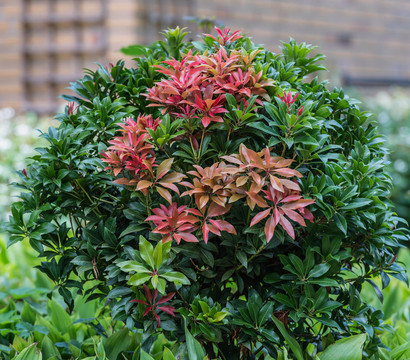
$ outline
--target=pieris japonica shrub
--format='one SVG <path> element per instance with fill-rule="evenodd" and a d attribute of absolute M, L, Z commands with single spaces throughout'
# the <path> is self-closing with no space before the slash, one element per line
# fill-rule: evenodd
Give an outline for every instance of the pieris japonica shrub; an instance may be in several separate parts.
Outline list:
<path fill-rule="evenodd" d="M 285 350 L 295 359 L 312 358 L 340 338 L 352 337 L 360 352 L 371 358 L 380 344 L 375 332 L 382 324 L 383 314 L 361 301 L 360 292 L 363 282 L 369 282 L 379 297 L 382 293 L 373 279 L 381 275 L 383 287 L 387 286 L 392 276 L 407 282 L 407 277 L 395 260 L 397 250 L 407 239 L 407 233 L 388 201 L 392 180 L 385 171 L 385 148 L 372 119 L 340 89 L 329 89 L 312 74 L 323 69 L 321 55 L 311 56 L 312 46 L 291 41 L 282 45 L 282 53 L 274 54 L 238 32 L 217 29 L 217 36 L 205 34 L 200 41 L 182 42 L 185 34 L 179 28 L 165 32 L 165 39 L 147 47 L 134 45 L 127 50 L 136 54 L 135 67 L 126 68 L 122 62 L 87 72 L 84 78 L 71 85 L 77 96 L 64 96 L 70 103 L 63 114 L 56 115 L 61 125 L 42 134 L 50 145 L 39 149 L 21 175 L 22 200 L 14 204 L 9 226 L 11 244 L 26 238 L 44 260 L 39 268 L 53 280 L 71 310 L 73 293 L 79 293 L 88 299 L 100 299 L 109 303 L 113 318 L 123 321 L 130 330 L 144 333 L 139 347 L 141 355 L 163 359 L 151 346 L 158 337 L 176 357 L 194 359 L 227 359 L 276 357 Z"/>

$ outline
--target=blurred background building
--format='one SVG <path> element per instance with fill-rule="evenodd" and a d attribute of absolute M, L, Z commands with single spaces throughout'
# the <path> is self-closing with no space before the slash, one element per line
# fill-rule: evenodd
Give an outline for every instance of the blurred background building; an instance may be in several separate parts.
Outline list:
<path fill-rule="evenodd" d="M 410 54 L 410 1 L 406 0 L 200 0 L 0 0 L 0 107 L 12 107 L 19 112 L 32 111 L 39 113 L 54 113 L 58 105 L 57 96 L 64 92 L 70 82 L 82 76 L 82 68 L 87 67 L 95 68 L 96 61 L 105 64 L 113 62 L 124 56 L 119 52 L 119 48 L 135 43 L 149 43 L 158 38 L 160 30 L 178 25 L 189 26 L 192 38 L 198 34 L 198 26 L 187 22 L 186 17 L 217 19 L 226 26 L 242 30 L 252 36 L 256 42 L 261 43 L 276 52 L 281 40 L 288 40 L 289 35 L 297 40 L 319 45 L 320 51 L 328 56 L 327 65 L 337 77 L 336 82 L 368 88 L 397 84 L 406 86 L 410 84 L 410 68 L 408 59 Z"/>

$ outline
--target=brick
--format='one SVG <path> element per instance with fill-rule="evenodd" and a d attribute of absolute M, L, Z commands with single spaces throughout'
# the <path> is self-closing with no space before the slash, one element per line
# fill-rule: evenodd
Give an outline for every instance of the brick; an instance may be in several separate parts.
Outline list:
<path fill-rule="evenodd" d="M 4 94 L 7 93 L 18 93 L 21 91 L 21 87 L 20 84 L 16 83 L 10 83 L 6 86 L 2 85 L 1 87 L 0 85 L 0 93 Z"/>

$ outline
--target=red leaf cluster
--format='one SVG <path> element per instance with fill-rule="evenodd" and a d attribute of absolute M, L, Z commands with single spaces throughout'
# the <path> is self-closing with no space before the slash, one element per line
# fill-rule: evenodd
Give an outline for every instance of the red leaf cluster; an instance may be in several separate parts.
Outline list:
<path fill-rule="evenodd" d="M 207 53 L 194 55 L 191 51 L 179 61 L 175 59 L 164 61 L 162 65 L 156 66 L 158 71 L 168 76 L 148 90 L 147 98 L 154 103 L 149 105 L 163 107 L 163 113 L 168 112 L 177 116 L 184 116 L 190 118 L 200 118 L 204 128 L 209 126 L 211 122 L 223 122 L 220 114 L 228 112 L 224 107 L 225 101 L 225 94 L 232 94 L 239 103 L 246 100 L 253 95 L 260 96 L 268 100 L 270 99 L 264 87 L 273 86 L 273 79 L 262 79 L 262 71 L 256 73 L 251 63 L 258 52 L 254 52 L 252 57 L 237 51 L 229 54 L 225 48 L 221 46 L 212 56 Z M 219 35 L 223 44 L 238 38 L 237 33 L 229 35 L 229 29 Z M 259 98 L 257 102 L 262 102 Z"/>
<path fill-rule="evenodd" d="M 209 217 L 226 214 L 229 210 L 232 203 L 245 198 L 248 206 L 253 210 L 257 207 L 267 209 L 258 213 L 252 220 L 250 226 L 254 225 L 269 216 L 265 224 L 265 233 L 267 241 L 271 240 L 275 229 L 278 224 L 293 238 L 295 237 L 293 226 L 288 219 L 297 222 L 302 226 L 306 226 L 305 219 L 313 222 L 313 215 L 305 207 L 314 203 L 314 200 L 303 199 L 300 193 L 299 185 L 291 178 L 303 176 L 296 170 L 289 168 L 293 160 L 286 159 L 276 156 L 271 156 L 269 147 L 258 153 L 241 144 L 239 154 L 221 157 L 228 163 L 216 163 L 206 169 L 195 165 L 196 171 L 187 172 L 194 177 L 192 183 L 186 182 L 180 183 L 190 189 L 180 196 L 193 195 L 198 209 L 187 209 L 186 212 L 202 217 L 202 229 L 204 240 L 207 241 L 209 232 L 219 235 L 220 229 L 234 234 L 234 228 L 226 221 L 222 224 L 212 222 Z M 208 211 L 206 209 L 209 202 Z"/>
<path fill-rule="evenodd" d="M 294 103 L 297 98 L 299 94 L 300 93 L 296 93 L 293 97 L 291 91 L 286 92 L 286 90 L 283 94 L 283 96 L 279 96 L 279 97 L 283 103 L 285 103 L 288 108 Z"/>
<path fill-rule="evenodd" d="M 168 208 L 160 203 L 160 208 L 151 209 L 154 215 L 149 216 L 145 221 L 153 221 L 156 227 L 152 232 L 164 235 L 162 240 L 164 243 L 172 240 L 173 239 L 179 244 L 181 240 L 189 242 L 198 242 L 198 240 L 192 233 L 199 227 L 194 224 L 200 220 L 190 215 L 186 209 L 186 206 L 182 206 L 178 207 L 176 203 L 172 203 Z"/>
<path fill-rule="evenodd" d="M 153 290 L 152 293 L 146 284 L 143 284 L 146 299 L 148 302 L 138 299 L 132 300 L 130 302 L 139 303 L 147 306 L 144 312 L 143 317 L 147 316 L 151 312 L 154 316 L 156 318 L 158 327 L 160 327 L 160 323 L 161 323 L 159 315 L 157 314 L 157 310 L 163 311 L 174 317 L 175 308 L 170 306 L 157 306 L 164 303 L 170 301 L 174 297 L 175 293 L 171 293 L 161 297 L 157 302 L 156 299 L 158 295 L 158 290 Z"/>
<path fill-rule="evenodd" d="M 159 119 L 153 120 L 151 115 L 140 115 L 135 122 L 132 118 L 127 118 L 124 123 L 120 124 L 122 135 L 115 138 L 108 143 L 112 146 L 108 147 L 107 151 L 102 153 L 103 157 L 103 161 L 109 165 L 104 170 L 112 170 L 115 176 L 119 175 L 124 170 L 128 170 L 136 179 L 140 179 L 141 173 L 148 169 L 148 164 L 154 165 L 155 161 L 155 154 L 153 150 L 153 146 L 147 142 L 150 137 L 146 129 L 150 128 L 155 130 L 159 123 Z M 125 178 L 121 183 L 129 185 L 126 178 Z"/>
<path fill-rule="evenodd" d="M 243 200 L 253 212 L 256 207 L 263 209 L 253 217 L 250 227 L 265 219 L 265 231 L 267 242 L 271 240 L 278 224 L 294 239 L 295 233 L 290 220 L 306 227 L 305 219 L 313 221 L 313 216 L 305 207 L 315 201 L 301 198 L 299 184 L 294 179 L 302 176 L 297 170 L 289 168 L 293 160 L 271 155 L 269 147 L 257 153 L 241 144 L 238 155 L 221 156 L 223 160 L 205 168 L 194 164 L 195 169 L 187 172 L 190 177 L 190 181 L 182 181 L 187 175 L 171 171 L 173 159 L 169 157 L 158 165 L 148 129 L 157 130 L 160 120 L 147 115 L 140 115 L 135 121 L 129 118 L 120 126 L 122 134 L 111 140 L 107 151 L 103 153 L 104 161 L 116 176 L 129 171 L 114 181 L 119 184 L 134 186 L 146 196 L 149 189 L 153 189 L 169 203 L 168 207 L 162 204 L 152 210 L 153 215 L 145 219 L 155 224 L 153 232 L 163 234 L 163 242 L 174 240 L 179 244 L 183 240 L 189 242 L 198 242 L 196 231 L 201 230 L 204 241 L 208 242 L 210 232 L 220 237 L 222 231 L 236 235 L 235 228 L 223 218 L 230 210 L 234 201 Z M 226 108 L 226 95 L 231 94 L 238 104 L 247 102 L 250 97 L 257 96 L 256 102 L 261 103 L 261 98 L 271 101 L 265 87 L 274 85 L 272 79 L 263 79 L 263 71 L 256 72 L 253 64 L 259 50 L 248 53 L 245 49 L 229 51 L 228 44 L 241 38 L 240 33 L 217 29 L 218 37 L 206 35 L 214 40 L 215 52 L 196 53 L 188 52 L 181 60 L 171 59 L 156 66 L 158 72 L 164 74 L 165 78 L 155 84 L 145 95 L 151 102 L 148 106 L 162 107 L 162 113 L 171 113 L 171 120 L 176 117 L 188 119 L 188 131 L 183 135 L 178 135 L 175 139 L 188 138 L 192 148 L 198 151 L 199 145 L 195 132 L 197 124 L 203 127 L 201 135 L 201 147 L 206 128 L 213 122 L 224 122 L 222 114 L 229 112 Z M 181 196 L 193 196 L 195 204 L 192 209 L 173 202 L 172 192 Z M 299 94 L 294 95 L 289 91 L 279 98 L 287 105 L 289 111 Z M 178 185 L 184 186 L 188 189 L 180 195 Z M 297 117 L 303 113 L 303 107 L 297 109 Z"/>
<path fill-rule="evenodd" d="M 240 35 L 240 31 L 239 30 L 232 33 L 230 28 L 224 28 L 223 31 L 217 27 L 215 25 L 215 30 L 217 31 L 218 35 L 217 37 L 214 36 L 209 34 L 205 34 L 203 35 L 213 39 L 221 45 L 224 46 L 231 42 L 232 42 L 243 37 L 244 36 Z"/>
<path fill-rule="evenodd" d="M 173 191 L 179 195 L 179 188 L 174 184 L 180 182 L 180 181 L 187 176 L 177 172 L 170 173 L 171 167 L 174 159 L 166 159 L 160 164 L 156 168 L 156 172 L 154 175 L 154 169 L 151 163 L 146 162 L 147 169 L 146 174 L 143 179 L 138 182 L 136 190 L 141 191 L 146 195 L 147 188 L 155 187 L 156 191 L 165 199 L 172 205 L 172 196 L 169 190 Z"/>
<path fill-rule="evenodd" d="M 293 104 L 297 98 L 299 94 L 300 93 L 296 93 L 293 97 L 291 91 L 286 92 L 286 90 L 283 94 L 283 96 L 279 96 L 280 100 L 287 106 L 288 110 L 289 114 L 292 103 Z M 297 113 L 296 114 L 298 118 L 303 112 L 303 106 L 302 106 L 297 109 Z"/>
<path fill-rule="evenodd" d="M 196 204 L 197 204 L 199 210 L 201 210 L 211 201 L 223 207 L 227 204 L 228 197 L 232 194 L 225 188 L 233 181 L 227 174 L 223 173 L 224 168 L 224 164 L 216 163 L 209 167 L 203 168 L 197 165 L 193 165 L 196 171 L 188 171 L 188 174 L 193 175 L 193 183 L 187 182 L 181 182 L 181 185 L 185 186 L 191 189 L 181 194 L 181 196 L 194 195 Z"/>
<path fill-rule="evenodd" d="M 205 243 L 207 243 L 209 238 L 209 232 L 210 232 L 220 237 L 222 231 L 223 231 L 236 235 L 236 231 L 234 227 L 228 222 L 224 220 L 218 219 L 213 219 L 216 217 L 225 215 L 230 209 L 232 205 L 228 205 L 224 207 L 218 205 L 214 202 L 212 202 L 206 211 L 205 207 L 201 208 L 197 205 L 200 210 L 194 209 L 187 209 L 186 211 L 197 216 L 201 218 L 201 227 L 203 238 Z"/>

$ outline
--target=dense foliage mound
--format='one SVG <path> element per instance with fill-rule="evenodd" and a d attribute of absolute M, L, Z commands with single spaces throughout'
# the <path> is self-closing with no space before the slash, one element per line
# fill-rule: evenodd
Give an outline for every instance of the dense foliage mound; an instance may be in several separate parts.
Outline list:
<path fill-rule="evenodd" d="M 175 355 L 192 359 L 214 358 L 229 359 L 283 356 L 286 348 L 295 359 L 316 358 L 316 353 L 323 351 L 321 359 L 336 358 L 326 354 L 326 348 L 340 338 L 349 337 L 345 351 L 363 351 L 370 358 L 380 343 L 373 330 L 381 326 L 383 314 L 360 300 L 362 283 L 369 282 L 380 297 L 381 292 L 372 278 L 381 275 L 383 287 L 387 286 L 391 276 L 408 281 L 401 267 L 395 262 L 397 250 L 408 238 L 390 204 L 391 178 L 385 172 L 383 141 L 368 114 L 360 111 L 355 101 L 336 88 L 332 90 L 310 74 L 325 68 L 318 64 L 324 56 L 309 56 L 314 47 L 292 40 L 282 45 L 282 54 L 274 54 L 237 32 L 217 29 L 218 36 L 204 35 L 201 42 L 183 42 L 184 34 L 179 28 L 165 32 L 165 39 L 148 47 L 134 46 L 129 49 L 137 55 L 135 68 L 125 68 L 123 62 L 90 71 L 71 87 L 79 96 L 64 96 L 70 103 L 63 114 L 58 115 L 61 125 L 42 134 L 50 145 L 38 149 L 29 166 L 21 172 L 22 200 L 14 204 L 10 221 L 11 243 L 28 238 L 32 247 L 45 259 L 39 268 L 53 280 L 71 310 L 75 291 L 90 299 L 102 299 L 109 303 L 113 318 L 123 321 L 130 330 L 142 333 L 138 356 L 148 360 L 147 354 L 158 354 L 158 346 L 151 346 L 157 339 Z M 333 345 L 339 355 L 341 342 Z M 167 349 L 163 358 L 173 359 Z"/>

